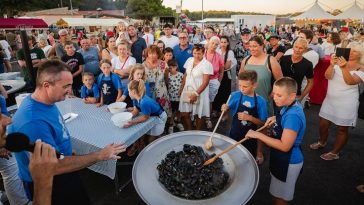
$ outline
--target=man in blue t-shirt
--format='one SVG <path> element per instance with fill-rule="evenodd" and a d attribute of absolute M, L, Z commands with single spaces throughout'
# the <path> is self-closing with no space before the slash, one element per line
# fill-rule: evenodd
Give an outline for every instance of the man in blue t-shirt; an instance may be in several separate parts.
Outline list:
<path fill-rule="evenodd" d="M 184 74 L 185 72 L 185 70 L 184 65 L 188 58 L 192 57 L 192 50 L 193 46 L 192 45 L 188 43 L 188 34 L 185 32 L 181 32 L 179 35 L 179 41 L 180 43 L 173 48 L 173 54 L 177 60 L 179 71 Z"/>
<path fill-rule="evenodd" d="M 87 167 L 99 161 L 120 158 L 117 155 L 125 150 L 126 146 L 119 144 L 111 144 L 100 150 L 83 156 L 72 155 L 71 137 L 66 126 L 63 118 L 55 103 L 64 100 L 71 93 L 72 83 L 72 73 L 67 69 L 67 65 L 60 61 L 56 60 L 49 60 L 39 67 L 35 93 L 24 99 L 20 107 L 13 118 L 13 124 L 9 126 L 9 133 L 20 132 L 29 136 L 31 143 L 39 139 L 55 148 L 59 152 L 63 153 L 65 157 L 59 161 L 56 171 L 56 175 L 53 182 L 52 204 L 89 204 L 88 197 L 83 187 L 77 171 Z M 32 179 L 28 169 L 29 159 L 29 153 L 25 151 L 15 154 L 19 167 L 20 177 L 28 194 L 28 198 L 31 199 L 32 195 L 31 191 L 33 186 Z"/>
<path fill-rule="evenodd" d="M 94 74 L 94 76 L 98 76 L 101 72 L 99 65 L 100 56 L 97 48 L 93 47 L 91 47 L 90 40 L 88 39 L 82 39 L 81 42 L 81 47 L 82 47 L 78 52 L 82 54 L 85 63 L 84 66 L 83 71 L 86 72 L 90 72 Z"/>

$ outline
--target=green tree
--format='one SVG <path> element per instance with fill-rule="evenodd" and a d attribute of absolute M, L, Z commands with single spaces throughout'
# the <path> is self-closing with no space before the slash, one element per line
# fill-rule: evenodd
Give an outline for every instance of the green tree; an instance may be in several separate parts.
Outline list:
<path fill-rule="evenodd" d="M 155 16 L 174 16 L 175 14 L 171 8 L 167 8 L 162 5 L 163 1 L 164 0 L 128 0 L 128 3 L 126 9 L 126 15 L 130 16 L 137 19 L 146 19 L 151 20 Z"/>

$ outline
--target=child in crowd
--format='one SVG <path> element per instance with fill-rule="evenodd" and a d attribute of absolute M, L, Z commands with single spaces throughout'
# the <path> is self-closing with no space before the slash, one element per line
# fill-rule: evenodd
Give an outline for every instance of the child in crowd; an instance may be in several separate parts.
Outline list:
<path fill-rule="evenodd" d="M 135 118 L 130 121 L 124 126 L 125 128 L 133 126 L 133 125 L 147 121 L 151 116 L 158 116 L 156 125 L 147 133 L 148 137 L 148 142 L 151 142 L 155 140 L 157 136 L 161 135 L 164 131 L 165 126 L 167 119 L 167 114 L 163 109 L 160 104 L 150 97 L 146 95 L 146 91 L 145 84 L 143 80 L 133 80 L 128 84 L 129 95 L 133 102 L 134 107 L 131 112 L 133 116 L 137 116 L 140 112 L 142 114 L 139 118 Z M 133 155 L 138 147 L 134 144 L 128 151 L 128 155 Z"/>
<path fill-rule="evenodd" d="M 149 82 L 145 81 L 146 79 L 145 69 L 143 65 L 141 64 L 136 64 L 132 66 L 131 69 L 129 77 L 129 81 L 136 80 L 142 80 L 145 82 L 146 94 L 147 96 L 152 97 L 152 92 L 151 94 Z M 123 85 L 124 87 L 122 96 L 120 101 L 124 102 L 124 100 L 127 104 L 127 107 L 131 107 L 133 106 L 131 101 L 130 99 L 131 105 L 129 102 L 128 97 L 130 100 L 128 89 L 128 85 Z"/>
<path fill-rule="evenodd" d="M 122 22 L 118 22 L 117 27 L 118 33 L 117 31 L 116 37 L 117 37 L 116 41 L 116 45 L 118 45 L 121 41 L 125 40 L 130 43 L 133 43 L 130 40 L 127 30 L 126 25 Z"/>
<path fill-rule="evenodd" d="M 97 104 L 100 98 L 100 92 L 98 86 L 95 82 L 94 76 L 93 73 L 88 72 L 84 72 L 82 76 L 83 76 L 83 84 L 84 84 L 81 88 L 81 97 L 86 104 Z"/>
<path fill-rule="evenodd" d="M 108 59 L 104 59 L 100 61 L 100 67 L 102 71 L 102 73 L 98 76 L 97 83 L 101 94 L 100 103 L 97 104 L 97 108 L 105 104 L 110 104 L 121 100 L 122 92 L 122 86 L 120 78 L 115 74 L 111 72 L 111 63 Z"/>
<path fill-rule="evenodd" d="M 169 68 L 168 63 L 168 61 L 174 59 L 173 50 L 172 48 L 166 47 L 168 48 L 164 49 L 163 54 L 163 60 L 165 63 L 167 69 Z"/>
<path fill-rule="evenodd" d="M 184 129 L 183 125 L 181 124 L 179 108 L 179 100 L 180 102 L 179 90 L 181 86 L 183 75 L 181 72 L 179 72 L 177 61 L 174 59 L 172 59 L 167 62 L 169 68 L 168 85 L 169 93 L 169 97 L 171 102 L 172 110 L 174 118 L 174 122 L 177 123 L 177 128 L 181 131 L 185 130 Z M 173 129 L 172 132 L 168 132 L 173 134 Z"/>
<path fill-rule="evenodd" d="M 256 71 L 251 70 L 247 70 L 239 74 L 239 91 L 232 92 L 230 100 L 228 104 L 223 104 L 221 110 L 225 112 L 228 110 L 231 110 L 231 115 L 233 116 L 231 129 L 229 135 L 229 137 L 237 141 L 239 141 L 246 136 L 246 133 L 251 129 L 256 131 L 257 127 L 263 125 L 268 117 L 266 102 L 264 98 L 256 94 L 255 90 L 257 86 L 257 75 Z M 242 145 L 246 147 L 253 156 L 256 156 L 257 152 L 257 140 L 251 140 L 245 141 Z"/>
<path fill-rule="evenodd" d="M 68 65 L 73 76 L 73 83 L 72 85 L 73 95 L 80 97 L 80 89 L 82 86 L 82 78 L 83 66 L 85 63 L 82 54 L 75 52 L 75 48 L 72 41 L 66 41 L 64 47 L 66 54 L 62 56 L 61 60 L 67 64 Z"/>
<path fill-rule="evenodd" d="M 297 84 L 294 79 L 287 77 L 283 77 L 275 82 L 273 88 L 273 98 L 277 106 L 282 108 L 279 114 L 268 119 L 266 123 L 268 125 L 273 125 L 272 137 L 267 136 L 264 134 L 251 130 L 246 135 L 245 137 L 257 139 L 271 147 L 270 158 L 270 169 L 271 175 L 270 192 L 273 197 L 274 204 L 286 204 L 293 199 L 296 181 L 303 165 L 303 156 L 300 147 L 304 134 L 306 126 L 306 121 L 303 109 L 300 103 L 296 101 Z"/>

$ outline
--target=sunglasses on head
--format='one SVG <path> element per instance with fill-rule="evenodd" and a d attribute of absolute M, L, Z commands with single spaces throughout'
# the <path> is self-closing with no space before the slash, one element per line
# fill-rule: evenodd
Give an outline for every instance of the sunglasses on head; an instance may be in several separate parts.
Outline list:
<path fill-rule="evenodd" d="M 195 44 L 194 47 L 199 48 L 203 48 L 205 46 L 202 44 Z"/>

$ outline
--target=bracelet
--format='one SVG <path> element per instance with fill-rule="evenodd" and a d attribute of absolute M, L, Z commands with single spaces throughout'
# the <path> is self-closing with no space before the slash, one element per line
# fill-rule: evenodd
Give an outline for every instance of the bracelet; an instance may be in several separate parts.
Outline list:
<path fill-rule="evenodd" d="M 198 97 L 199 95 L 196 90 L 195 92 L 194 90 L 194 94 Z"/>

